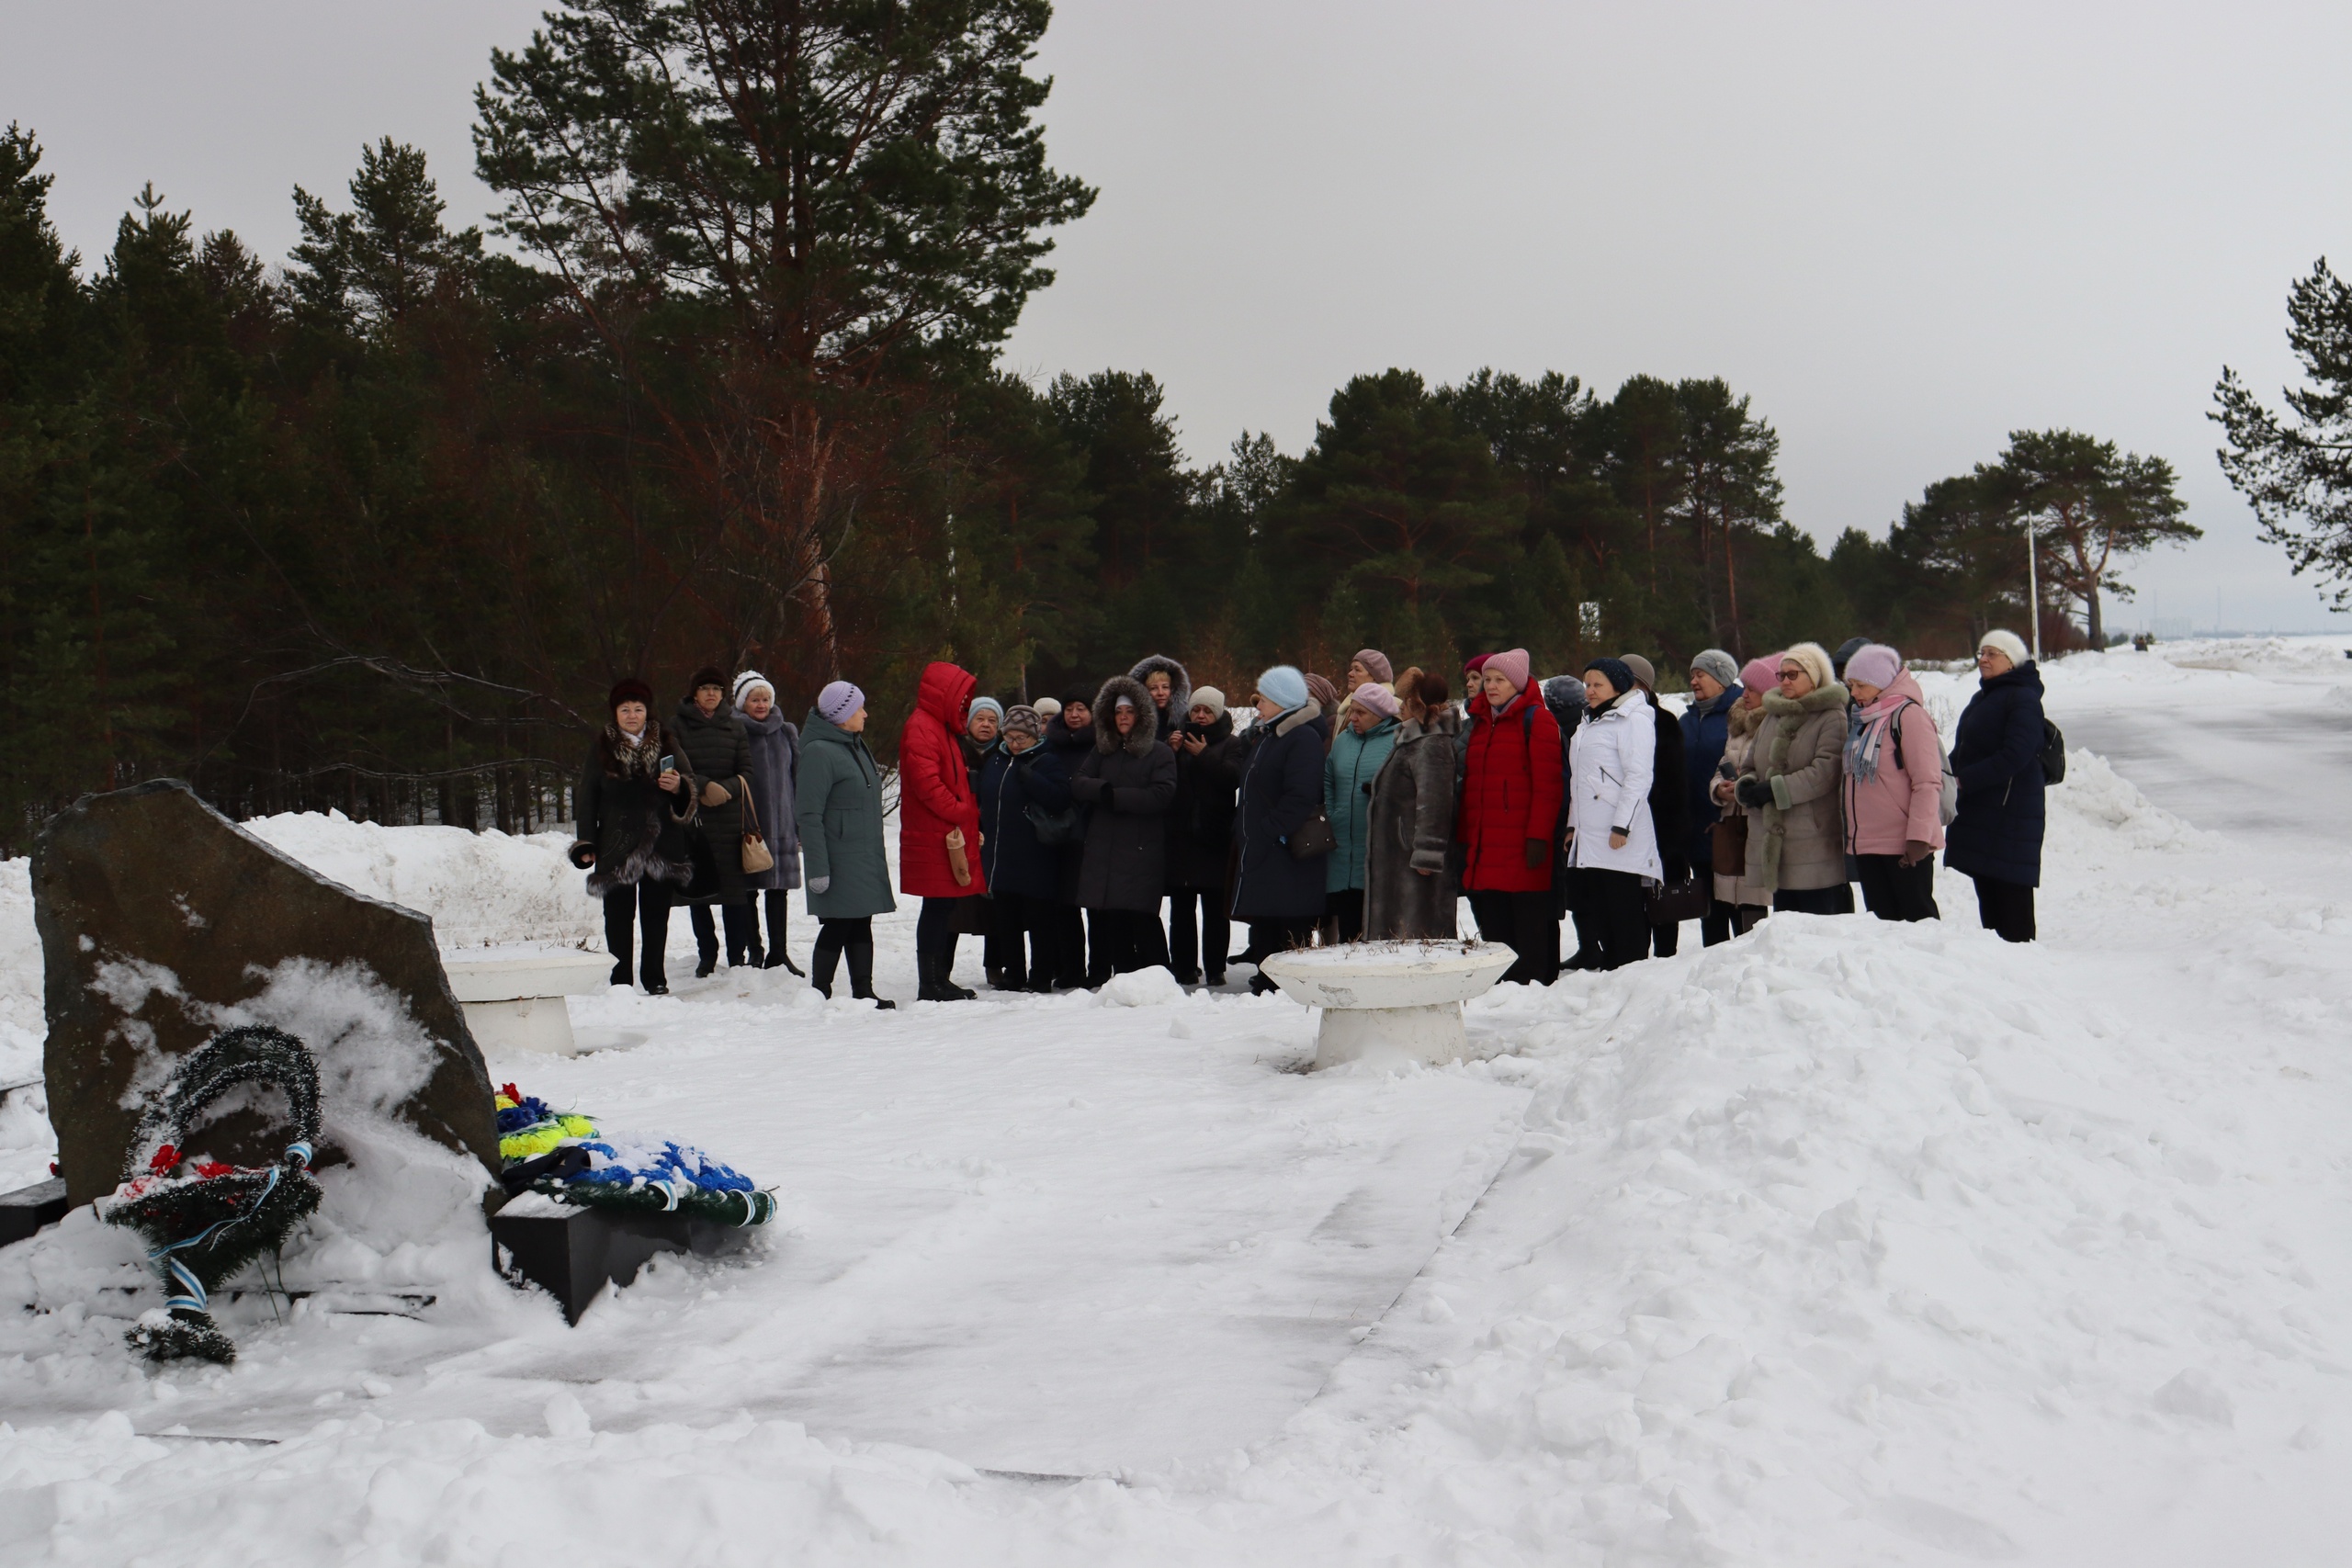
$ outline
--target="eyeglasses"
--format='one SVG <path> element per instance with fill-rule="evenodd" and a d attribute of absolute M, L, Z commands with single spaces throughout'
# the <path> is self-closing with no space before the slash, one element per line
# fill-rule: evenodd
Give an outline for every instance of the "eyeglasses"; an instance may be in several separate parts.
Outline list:
<path fill-rule="evenodd" d="M 1793 668 L 1784 668 L 1779 671 L 1777 679 L 1781 682 L 1787 682 L 1803 678 L 1804 674 L 1804 670 Z"/>

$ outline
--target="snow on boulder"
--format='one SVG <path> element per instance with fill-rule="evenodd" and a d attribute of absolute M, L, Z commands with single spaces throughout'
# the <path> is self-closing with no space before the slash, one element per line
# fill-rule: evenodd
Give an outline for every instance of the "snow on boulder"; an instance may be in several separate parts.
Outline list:
<path fill-rule="evenodd" d="M 225 1026 L 271 1023 L 300 1038 L 318 1059 L 326 1119 L 317 1166 L 322 1171 L 341 1158 L 375 1166 L 370 1180 L 424 1163 L 450 1163 L 455 1188 L 479 1193 L 500 1168 L 488 1074 L 443 972 L 430 921 L 413 911 L 356 895 L 311 873 L 232 825 L 173 780 L 86 798 L 49 821 L 34 849 L 32 883 L 45 971 L 48 1033 L 43 1064 L 62 1173 L 77 1207 L 114 1190 L 141 1111 L 164 1089 L 176 1063 Z M 203 1153 L 254 1166 L 275 1158 L 278 1127 L 261 1107 L 225 1107 Z M 420 1141 L 438 1145 L 451 1162 L 406 1146 Z"/>
<path fill-rule="evenodd" d="M 445 948 L 521 942 L 575 942 L 601 935 L 601 904 L 586 896 L 582 875 L 564 860 L 569 834 L 545 833 L 525 837 L 442 826 L 398 826 L 356 821 L 332 812 L 289 814 L 256 818 L 243 825 L 246 830 L 302 864 L 361 894 L 414 909 L 433 919 L 435 937 Z"/>

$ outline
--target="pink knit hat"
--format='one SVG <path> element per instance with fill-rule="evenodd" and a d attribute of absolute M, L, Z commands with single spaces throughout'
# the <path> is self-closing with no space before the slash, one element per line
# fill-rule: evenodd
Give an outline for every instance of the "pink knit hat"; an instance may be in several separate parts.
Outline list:
<path fill-rule="evenodd" d="M 1399 710 L 1398 699 L 1388 687 L 1375 682 L 1367 682 L 1358 687 L 1352 694 L 1352 701 L 1359 706 L 1366 708 L 1385 717 L 1396 717 Z"/>
<path fill-rule="evenodd" d="M 1515 649 L 1489 655 L 1483 669 L 1502 673 L 1514 688 L 1522 690 L 1527 686 L 1531 661 L 1529 652 L 1523 649 Z"/>
<path fill-rule="evenodd" d="M 1780 657 L 1777 653 L 1750 660 L 1740 671 L 1740 683 L 1747 690 L 1773 691 L 1777 684 Z"/>

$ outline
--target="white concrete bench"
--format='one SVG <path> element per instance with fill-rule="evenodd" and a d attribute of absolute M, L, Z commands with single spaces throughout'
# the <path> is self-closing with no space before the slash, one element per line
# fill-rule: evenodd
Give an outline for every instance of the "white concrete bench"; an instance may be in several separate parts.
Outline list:
<path fill-rule="evenodd" d="M 606 987 L 613 962 L 609 955 L 562 949 L 487 949 L 444 956 L 444 969 L 477 1043 L 485 1055 L 523 1051 L 571 1055 L 577 1050 L 565 998 L 602 991 Z"/>

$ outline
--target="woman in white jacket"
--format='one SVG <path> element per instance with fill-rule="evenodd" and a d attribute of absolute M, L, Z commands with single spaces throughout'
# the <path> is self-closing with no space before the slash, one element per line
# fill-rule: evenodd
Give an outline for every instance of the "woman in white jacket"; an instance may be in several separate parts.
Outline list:
<path fill-rule="evenodd" d="M 1568 817 L 1568 863 L 1583 874 L 1575 878 L 1580 924 L 1594 935 L 1601 969 L 1612 969 L 1646 956 L 1648 949 L 1647 887 L 1662 879 L 1662 863 L 1648 800 L 1655 769 L 1657 737 L 1654 713 L 1627 666 L 1616 659 L 1600 659 L 1589 665 L 1584 673 L 1589 715 L 1571 739 L 1571 800 Z"/>

